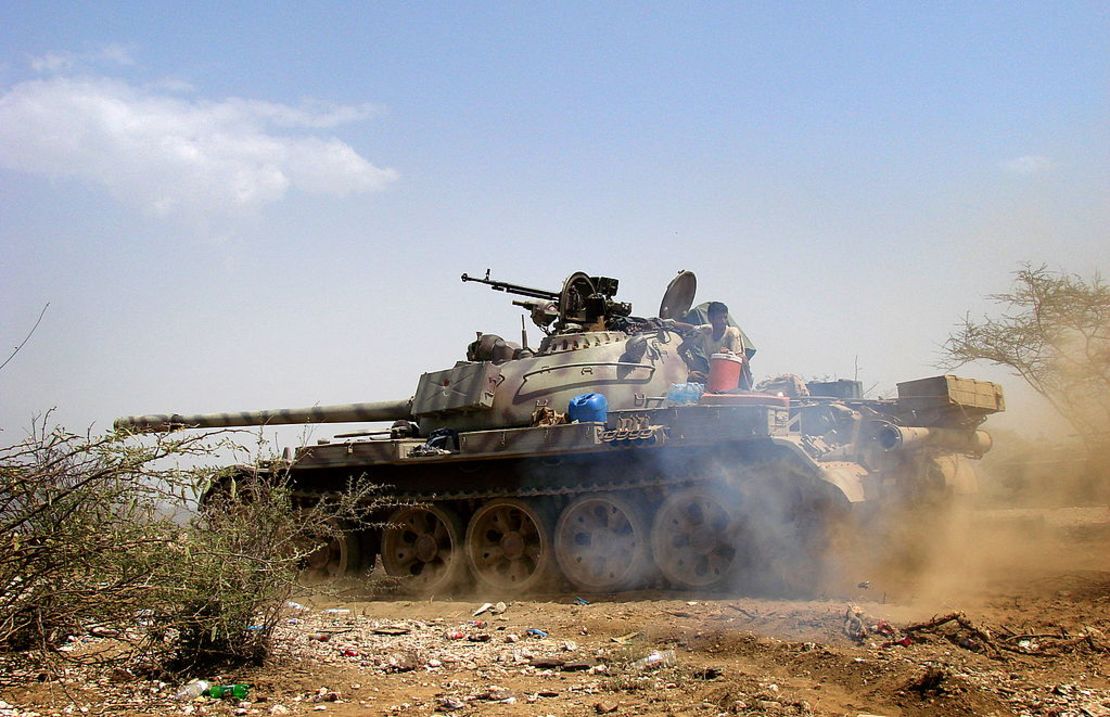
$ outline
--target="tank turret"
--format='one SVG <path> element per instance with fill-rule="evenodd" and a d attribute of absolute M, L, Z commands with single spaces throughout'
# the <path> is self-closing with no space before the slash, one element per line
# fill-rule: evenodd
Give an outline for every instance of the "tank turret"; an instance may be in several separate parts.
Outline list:
<path fill-rule="evenodd" d="M 528 348 L 526 334 L 520 347 L 492 334 L 481 334 L 466 350 L 467 359 L 448 369 L 422 374 L 412 398 L 406 400 L 202 414 L 159 414 L 117 418 L 115 428 L 144 432 L 265 425 L 415 420 L 422 435 L 443 428 L 461 431 L 529 426 L 537 409 L 552 408 L 563 411 L 576 395 L 596 390 L 605 392 L 610 406 L 617 409 L 642 407 L 661 402 L 672 384 L 686 382 L 687 367 L 676 350 L 682 339 L 667 320 L 632 317 L 630 304 L 615 300 L 619 280 L 577 272 L 568 277 L 557 292 L 491 279 L 489 270 L 480 278 L 462 274 L 462 281 L 483 283 L 494 290 L 525 297 L 512 303 L 527 309 L 546 336 L 537 349 Z M 676 282 L 682 291 L 668 291 L 660 311 L 683 313 L 689 308 L 695 284 L 693 274 L 681 271 Z"/>

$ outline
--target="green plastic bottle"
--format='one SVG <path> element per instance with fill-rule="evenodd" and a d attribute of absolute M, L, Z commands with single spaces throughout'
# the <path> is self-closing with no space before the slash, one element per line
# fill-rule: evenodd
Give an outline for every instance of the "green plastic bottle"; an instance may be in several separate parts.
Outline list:
<path fill-rule="evenodd" d="M 232 698 L 236 700 L 243 700 L 248 696 L 250 687 L 246 684 L 242 683 L 237 683 L 233 684 L 210 686 L 206 692 L 209 697 L 217 699 L 226 698 Z"/>

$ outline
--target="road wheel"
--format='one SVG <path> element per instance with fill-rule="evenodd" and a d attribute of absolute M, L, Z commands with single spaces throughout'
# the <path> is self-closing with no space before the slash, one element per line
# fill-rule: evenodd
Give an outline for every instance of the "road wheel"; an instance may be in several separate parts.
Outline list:
<path fill-rule="evenodd" d="M 721 587 L 729 577 L 737 559 L 736 536 L 736 514 L 733 506 L 718 493 L 696 485 L 671 494 L 658 509 L 652 527 L 652 548 L 657 568 L 674 586 L 686 589 L 703 589 Z"/>
<path fill-rule="evenodd" d="M 463 535 L 462 521 L 455 512 L 445 505 L 404 506 L 393 513 L 383 531 L 381 542 L 381 555 L 383 567 L 389 576 L 405 578 L 407 587 L 424 594 L 443 593 L 456 586 L 466 573 L 466 562 L 462 551 Z"/>
<path fill-rule="evenodd" d="M 301 563 L 300 580 L 307 584 L 326 582 L 345 577 L 356 572 L 360 565 L 359 541 L 355 535 L 338 524 L 333 524 L 329 529 L 328 534 L 318 538 L 306 537 L 306 543 L 314 543 L 318 546 L 309 553 L 305 555 Z"/>
<path fill-rule="evenodd" d="M 643 582 L 650 568 L 650 549 L 647 524 L 639 507 L 624 497 L 612 493 L 599 495 L 583 495 L 571 502 L 562 512 L 555 530 L 555 552 L 558 563 L 564 574 L 576 588 L 589 592 L 606 592 L 632 588 Z"/>
<path fill-rule="evenodd" d="M 550 521 L 546 510 L 535 504 L 517 499 L 499 498 L 488 501 L 474 513 L 467 528 L 466 549 L 469 564 L 477 580 L 485 587 L 500 591 L 529 591 L 542 586 L 550 576 L 554 565 Z"/>

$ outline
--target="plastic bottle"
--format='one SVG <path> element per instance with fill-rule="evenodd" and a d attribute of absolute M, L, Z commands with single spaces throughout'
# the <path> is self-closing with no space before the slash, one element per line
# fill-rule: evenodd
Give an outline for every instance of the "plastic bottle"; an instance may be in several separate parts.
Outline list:
<path fill-rule="evenodd" d="M 198 679 L 193 679 L 187 683 L 174 695 L 174 699 L 181 701 L 192 700 L 202 695 L 211 687 L 209 681 Z"/>
<path fill-rule="evenodd" d="M 692 382 L 681 384 L 672 384 L 666 396 L 666 405 L 670 406 L 681 405 L 695 404 L 704 392 L 705 388 L 703 384 Z"/>
<path fill-rule="evenodd" d="M 217 699 L 228 697 L 238 700 L 243 700 L 249 695 L 249 685 L 242 683 L 236 683 L 232 684 L 211 686 L 207 689 L 207 696 Z"/>
<path fill-rule="evenodd" d="M 655 650 L 643 658 L 632 663 L 633 668 L 639 670 L 651 670 L 666 667 L 673 667 L 677 662 L 677 657 L 674 650 L 667 650 L 661 651 Z"/>

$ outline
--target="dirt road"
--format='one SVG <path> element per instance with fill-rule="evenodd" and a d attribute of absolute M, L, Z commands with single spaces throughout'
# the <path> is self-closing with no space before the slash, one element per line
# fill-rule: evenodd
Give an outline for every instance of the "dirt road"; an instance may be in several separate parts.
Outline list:
<path fill-rule="evenodd" d="M 114 700 L 117 710 L 199 715 L 250 714 L 417 715 L 882 715 L 1110 715 L 1110 512 L 1105 507 L 1048 511 L 979 511 L 953 540 L 935 539 L 936 549 L 907 570 L 843 576 L 841 591 L 807 601 L 647 592 L 618 596 L 559 594 L 517 601 L 508 596 L 479 595 L 450 600 L 311 598 L 279 628 L 277 653 L 271 664 L 244 674 L 204 676 L 252 683 L 251 701 L 238 705 L 215 701 L 176 703 L 167 698 L 177 685 L 147 685 L 153 702 L 141 709 L 124 699 Z M 87 692 L 72 698 L 46 685 L 4 690 L 10 713 L 64 714 L 112 708 L 113 700 Z M 127 692 L 123 684 L 107 687 L 109 695 Z M 495 604 L 477 616 L 473 614 L 487 600 Z"/>

